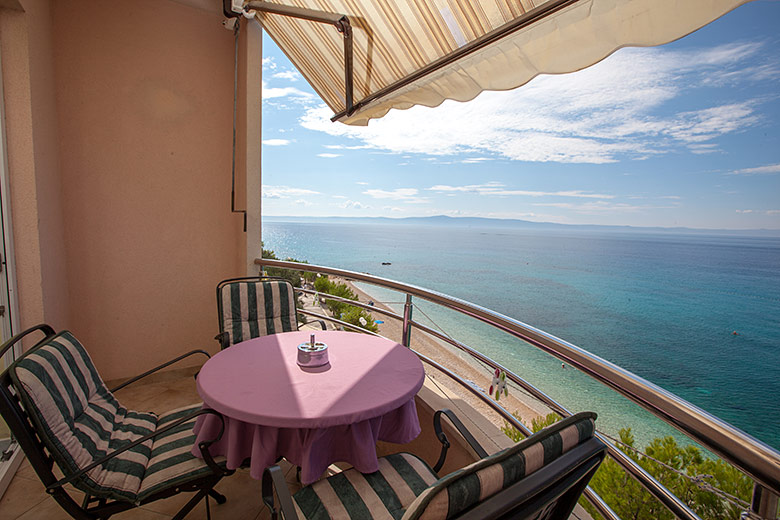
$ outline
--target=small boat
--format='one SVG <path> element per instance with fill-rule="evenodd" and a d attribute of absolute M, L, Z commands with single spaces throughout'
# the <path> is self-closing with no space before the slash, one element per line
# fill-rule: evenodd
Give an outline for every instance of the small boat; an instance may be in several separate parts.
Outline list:
<path fill-rule="evenodd" d="M 383 262 L 380 264 L 385 265 L 391 265 L 391 262 Z"/>

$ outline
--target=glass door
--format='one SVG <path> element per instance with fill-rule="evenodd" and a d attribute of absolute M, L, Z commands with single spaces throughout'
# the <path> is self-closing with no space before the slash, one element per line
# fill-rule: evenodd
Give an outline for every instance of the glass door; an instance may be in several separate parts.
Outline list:
<path fill-rule="evenodd" d="M 0 265 L 0 344 L 4 344 L 12 335 L 12 330 L 10 316 L 8 272 L 8 268 L 6 260 L 6 250 L 4 237 L 0 237 Z M 2 464 L 10 458 L 11 438 L 8 428 L 4 420 L 0 416 L 0 472 L 2 472 Z M 7 366 L 12 363 L 16 352 L 10 351 L 0 358 L 0 372 L 4 371 Z M 3 205 L 2 196 L 0 196 L 0 207 Z M 5 191 L 0 185 L 0 195 Z M 4 221 L 2 227 L 5 228 Z"/>
<path fill-rule="evenodd" d="M 5 343 L 14 333 L 19 331 L 18 326 L 14 256 L 12 243 L 8 164 L 6 151 L 5 100 L 2 85 L 2 69 L 0 66 L 0 344 Z M 5 422 L 0 417 L 0 497 L 4 493 L 22 459 L 20 450 L 13 439 Z M 0 357 L 0 373 L 13 361 L 22 346 L 17 345 L 15 349 Z"/>

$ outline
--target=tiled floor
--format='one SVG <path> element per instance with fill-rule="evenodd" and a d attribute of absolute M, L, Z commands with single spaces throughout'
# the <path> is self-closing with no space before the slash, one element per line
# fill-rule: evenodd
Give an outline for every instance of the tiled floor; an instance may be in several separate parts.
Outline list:
<path fill-rule="evenodd" d="M 49 496 L 29 463 L 24 461 L 0 502 L 0 520 L 57 520 L 70 518 L 64 510 Z M 196 392 L 194 378 L 185 371 L 177 371 L 150 383 L 145 381 L 139 382 L 117 392 L 116 397 L 130 409 L 163 412 L 200 401 Z M 270 518 L 269 510 L 262 502 L 259 482 L 250 477 L 248 470 L 238 470 L 235 474 L 222 480 L 215 488 L 229 499 L 224 505 L 218 505 L 210 500 L 212 519 L 258 520 Z M 112 517 L 117 519 L 160 520 L 170 519 L 192 495 L 187 493 L 150 504 Z M 292 492 L 299 488 L 294 467 L 282 460 L 281 464 Z M 187 519 L 198 520 L 206 518 L 205 504 L 200 503 L 188 514 Z M 74 491 L 74 495 L 79 503 L 83 495 Z"/>

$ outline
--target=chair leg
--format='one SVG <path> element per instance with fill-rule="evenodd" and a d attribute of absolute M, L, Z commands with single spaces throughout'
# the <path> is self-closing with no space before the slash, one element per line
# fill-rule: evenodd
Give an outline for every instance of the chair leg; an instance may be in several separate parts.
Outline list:
<path fill-rule="evenodd" d="M 227 500 L 225 496 L 221 494 L 214 489 L 210 489 L 208 495 L 213 498 L 214 498 L 218 505 L 219 504 L 224 504 Z"/>
<path fill-rule="evenodd" d="M 200 500 L 204 498 L 208 499 L 208 491 L 201 489 L 179 510 L 172 520 L 183 520 L 186 516 Z"/>

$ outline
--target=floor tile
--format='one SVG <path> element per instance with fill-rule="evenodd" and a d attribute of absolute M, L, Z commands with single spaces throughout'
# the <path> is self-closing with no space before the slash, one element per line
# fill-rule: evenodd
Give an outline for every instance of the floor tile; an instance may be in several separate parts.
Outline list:
<path fill-rule="evenodd" d="M 260 482 L 252 478 L 247 470 L 239 470 L 233 475 L 223 478 L 216 487 L 217 491 L 224 495 L 227 499 L 226 503 L 220 505 L 210 498 L 210 504 L 212 519 L 252 519 L 259 515 L 263 505 L 261 494 Z M 192 493 L 184 493 L 174 497 L 144 505 L 143 509 L 171 516 L 175 515 L 182 506 L 192 497 Z M 206 516 L 205 504 L 201 502 L 186 516 L 187 520 L 204 520 Z"/>
<path fill-rule="evenodd" d="M 0 520 L 13 520 L 35 507 L 48 498 L 43 485 L 39 480 L 29 480 L 18 476 L 13 479 L 0 502 Z"/>

